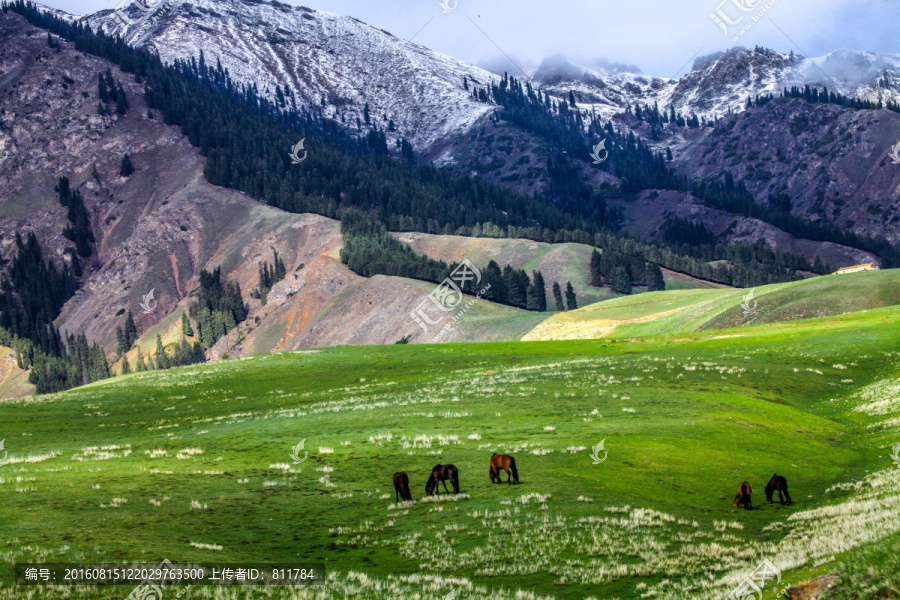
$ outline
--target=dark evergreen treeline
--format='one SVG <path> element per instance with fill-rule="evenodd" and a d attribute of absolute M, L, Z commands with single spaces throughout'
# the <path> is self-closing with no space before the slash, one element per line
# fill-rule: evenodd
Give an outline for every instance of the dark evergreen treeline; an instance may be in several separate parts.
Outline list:
<path fill-rule="evenodd" d="M 205 362 L 205 353 L 200 341 L 197 341 L 192 344 L 185 338 L 175 345 L 171 354 L 167 351 L 162 342 L 161 336 L 157 333 L 156 344 L 153 362 L 147 361 L 146 370 L 151 370 L 154 365 L 156 370 L 163 370 L 176 367 Z M 140 369 L 142 365 L 138 364 L 136 368 Z"/>
<path fill-rule="evenodd" d="M 593 222 L 602 225 L 614 225 L 615 214 L 608 211 L 604 202 L 583 183 L 571 160 L 589 161 L 593 148 L 588 139 L 607 140 L 600 157 L 608 157 L 597 167 L 618 176 L 621 182 L 618 193 L 626 194 L 645 189 L 682 189 L 679 177 L 667 166 L 665 157 L 660 153 L 655 153 L 631 132 L 625 134 L 614 129 L 609 121 L 604 127 L 597 118 L 592 120 L 585 135 L 585 125 L 581 112 L 565 99 L 557 100 L 528 83 L 523 84 L 513 77 L 504 75 L 499 84 L 491 84 L 489 98 L 503 107 L 500 117 L 544 139 L 554 152 L 548 153 L 548 174 L 553 182 L 550 201 L 571 213 L 588 216 Z M 569 164 L 566 169 L 560 165 L 564 162 Z"/>
<path fill-rule="evenodd" d="M 383 223 L 360 211 L 349 210 L 341 212 L 341 230 L 344 237 L 344 243 L 340 255 L 342 261 L 353 271 L 363 276 L 384 275 L 412 278 L 437 283 L 444 281 L 460 265 L 450 264 L 417 254 L 407 245 L 399 241 L 388 232 Z M 503 269 L 493 260 L 486 267 L 481 268 L 482 280 L 477 283 L 473 280 L 467 281 L 460 290 L 473 295 L 487 288 L 482 297 L 495 302 L 530 310 L 547 311 L 546 287 L 542 274 L 536 270 L 530 279 L 526 272 L 506 265 Z"/>
<path fill-rule="evenodd" d="M 58 268 L 52 260 L 44 260 L 41 248 L 34 233 L 30 231 L 23 242 L 22 236 L 17 233 L 15 243 L 16 253 L 10 264 L 8 274 L 0 282 L 0 327 L 17 337 L 31 340 L 40 351 L 48 355 L 59 356 L 63 355 L 63 343 L 53 324 L 65 302 L 74 295 L 76 288 L 75 277 L 66 264 Z"/>
<path fill-rule="evenodd" d="M 68 209 L 68 223 L 63 231 L 63 235 L 74 243 L 77 254 L 82 257 L 88 257 L 92 254 L 91 244 L 94 240 L 89 214 L 84 204 L 80 190 L 71 189 L 69 179 L 61 176 L 55 188 L 58 194 L 61 205 Z"/>
<path fill-rule="evenodd" d="M 274 254 L 272 266 L 266 260 L 259 264 L 259 283 L 255 289 L 251 292 L 251 296 L 261 300 L 262 305 L 266 305 L 268 292 L 270 291 L 274 284 L 282 280 L 286 275 L 286 269 L 283 261 L 278 255 L 277 251 L 272 250 Z"/>
<path fill-rule="evenodd" d="M 900 251 L 883 238 L 871 238 L 860 236 L 831 224 L 808 221 L 790 213 L 790 199 L 785 196 L 770 197 L 768 205 L 758 204 L 742 180 L 736 183 L 729 172 L 725 172 L 723 179 L 712 179 L 696 180 L 692 182 L 692 193 L 711 207 L 761 220 L 785 231 L 796 237 L 817 241 L 826 241 L 857 248 L 868 251 L 881 257 L 884 269 L 900 266 Z"/>
<path fill-rule="evenodd" d="M 109 104 L 114 104 L 116 113 L 122 115 L 127 114 L 128 104 L 126 94 L 124 89 L 119 81 L 114 80 L 110 69 L 108 67 L 105 73 L 99 74 L 98 79 L 98 93 L 99 99 L 98 114 L 103 115 L 109 114 Z"/>
<path fill-rule="evenodd" d="M 880 99 L 876 102 L 858 98 L 853 98 L 831 91 L 825 86 L 821 92 L 817 88 L 806 85 L 802 89 L 797 86 L 792 86 L 790 90 L 784 87 L 781 98 L 801 98 L 810 103 L 829 103 L 856 109 L 862 109 L 875 110 L 885 108 L 900 113 L 900 103 L 889 100 L 886 104 Z M 774 95 L 770 94 L 761 98 L 757 96 L 755 102 L 755 106 L 761 106 L 774 99 Z M 748 106 L 754 103 L 748 96 Z"/>
<path fill-rule="evenodd" d="M 621 179 L 619 193 L 628 193 L 646 189 L 670 189 L 690 192 L 709 206 L 763 220 L 796 236 L 817 241 L 827 241 L 860 248 L 879 255 L 887 268 L 900 264 L 900 253 L 884 240 L 865 238 L 842 230 L 832 225 L 816 223 L 794 215 L 789 212 L 758 204 L 742 182 L 735 183 L 730 173 L 725 172 L 724 179 L 698 180 L 690 182 L 678 176 L 667 165 L 668 159 L 660 153 L 655 154 L 631 133 L 626 136 L 616 131 L 610 121 L 604 125 L 593 119 L 588 129 L 588 136 L 593 139 L 605 138 L 608 157 L 598 168 L 608 170 Z M 589 161 L 591 148 L 583 132 L 583 120 L 579 111 L 572 109 L 565 99 L 556 100 L 527 84 L 523 85 L 514 78 L 504 77 L 499 84 L 492 86 L 486 98 L 494 100 L 504 108 L 500 116 L 543 138 L 557 150 L 583 161 Z M 557 186 L 576 202 L 589 204 L 587 194 L 578 192 L 580 177 L 570 160 L 551 153 L 548 159 L 548 171 Z M 638 104 L 634 116 L 651 124 L 651 138 L 666 122 L 681 126 L 696 127 L 707 124 L 692 116 L 686 120 L 671 108 L 668 116 L 655 105 L 651 109 Z M 810 102 L 826 100 L 853 108 L 880 108 L 881 104 L 852 99 L 827 91 L 820 94 L 814 89 L 796 90 L 784 94 L 789 97 L 806 97 Z M 680 251 L 696 256 L 690 248 L 703 244 L 681 244 Z M 568 162 L 568 169 L 559 169 L 558 162 Z M 564 182 L 572 182 L 568 188 Z"/>
<path fill-rule="evenodd" d="M 68 336 L 65 342 L 59 342 L 60 355 L 52 355 L 45 352 L 31 340 L 14 335 L 4 328 L 0 328 L 0 345 L 8 346 L 16 350 L 18 366 L 23 369 L 31 368 L 29 375 L 29 382 L 35 385 L 37 394 L 57 392 L 109 377 L 110 373 L 104 352 L 97 342 L 89 345 L 84 334 Z"/>
<path fill-rule="evenodd" d="M 657 264 L 645 261 L 633 254 L 623 254 L 612 251 L 599 252 L 594 250 L 591 257 L 590 266 L 591 285 L 597 286 L 608 285 L 612 291 L 622 294 L 632 294 L 634 284 L 647 287 L 647 291 L 660 291 L 665 290 L 665 283 L 662 271 Z"/>
<path fill-rule="evenodd" d="M 132 315 L 131 311 L 128 311 L 124 328 L 120 326 L 116 327 L 117 353 L 120 357 L 131 349 L 138 338 L 137 328 Z"/>
<path fill-rule="evenodd" d="M 703 245 L 714 246 L 716 242 L 716 236 L 702 222 L 684 219 L 674 216 L 668 216 L 660 231 L 665 242 L 673 246 L 686 245 L 701 246 Z"/>
<path fill-rule="evenodd" d="M 219 339 L 230 331 L 238 324 L 246 319 L 247 313 L 238 283 L 227 282 L 223 284 L 220 277 L 222 268 L 218 267 L 211 272 L 204 270 L 200 272 L 200 286 L 197 292 L 197 301 L 190 309 L 190 315 L 196 324 L 197 335 L 201 348 L 207 349 L 213 346 Z"/>

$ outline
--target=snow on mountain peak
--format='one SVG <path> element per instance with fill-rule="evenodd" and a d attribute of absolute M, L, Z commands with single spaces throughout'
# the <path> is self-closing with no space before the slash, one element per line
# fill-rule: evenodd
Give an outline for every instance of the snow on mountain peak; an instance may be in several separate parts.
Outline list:
<path fill-rule="evenodd" d="M 147 47 L 167 62 L 199 56 L 201 49 L 208 64 L 215 65 L 218 60 L 238 82 L 256 83 L 261 93 L 274 96 L 276 84 L 291 87 L 299 103 L 320 108 L 324 114 L 355 129 L 368 102 L 370 115 L 379 128 L 385 130 L 393 120 L 397 133 L 388 133 L 389 138 L 402 135 L 420 149 L 443 137 L 464 131 L 493 108 L 474 99 L 464 87 L 464 76 L 471 85 L 482 87 L 495 77 L 488 72 L 407 41 L 349 17 L 303 7 L 256 0 L 176 0 L 142 16 L 153 25 L 124 25 L 107 10 L 88 17 L 88 24 L 114 34 L 119 33 L 132 45 Z"/>

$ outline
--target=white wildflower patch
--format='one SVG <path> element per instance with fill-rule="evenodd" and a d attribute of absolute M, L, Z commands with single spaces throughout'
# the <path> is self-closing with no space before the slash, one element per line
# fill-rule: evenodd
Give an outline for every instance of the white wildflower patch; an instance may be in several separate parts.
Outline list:
<path fill-rule="evenodd" d="M 73 456 L 71 460 L 80 462 L 85 461 L 103 461 L 126 457 L 130 455 L 132 451 L 130 445 L 127 444 L 122 446 L 116 445 L 108 445 L 100 447 L 96 446 L 88 447 L 84 448 L 81 453 Z"/>
<path fill-rule="evenodd" d="M 176 456 L 178 460 L 185 460 L 195 456 L 203 455 L 204 451 L 199 448 L 186 448 L 179 451 Z"/>
<path fill-rule="evenodd" d="M 445 494 L 436 495 L 423 497 L 419 502 L 428 503 L 434 503 L 457 502 L 469 499 L 470 495 L 466 493 L 452 494 Z"/>
<path fill-rule="evenodd" d="M 542 504 L 546 503 L 550 498 L 552 494 L 541 494 L 536 492 L 534 493 L 520 495 L 517 499 L 517 501 L 523 504 L 535 503 Z"/>
<path fill-rule="evenodd" d="M 198 549 L 214 551 L 223 551 L 223 546 L 215 544 L 198 543 L 196 542 L 190 541 L 189 544 L 191 546 Z"/>

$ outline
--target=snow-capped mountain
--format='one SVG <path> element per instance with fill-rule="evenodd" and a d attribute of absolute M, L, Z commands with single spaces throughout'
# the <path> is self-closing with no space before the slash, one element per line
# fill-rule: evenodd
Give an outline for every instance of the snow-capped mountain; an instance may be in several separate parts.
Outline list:
<path fill-rule="evenodd" d="M 737 47 L 696 59 L 691 72 L 679 79 L 652 77 L 633 69 L 618 67 L 601 68 L 577 66 L 558 56 L 548 59 L 534 72 L 532 79 L 553 94 L 561 97 L 573 92 L 580 108 L 606 119 L 621 111 L 628 105 L 658 103 L 661 110 L 674 107 L 676 111 L 709 119 L 744 110 L 747 96 L 781 93 L 783 89 L 808 85 L 872 101 L 900 100 L 900 54 L 882 55 L 869 52 L 842 49 L 821 57 L 809 59 L 789 53 L 784 54 L 767 49 L 751 49 Z"/>
<path fill-rule="evenodd" d="M 133 25 L 107 9 L 85 18 L 89 25 L 123 37 L 127 42 L 153 50 L 165 61 L 197 57 L 202 49 L 206 62 L 214 67 L 218 59 L 236 81 L 257 84 L 260 91 L 274 97 L 276 85 L 287 86 L 296 94 L 298 103 L 316 107 L 354 130 L 368 102 L 371 120 L 385 131 L 393 120 L 397 135 L 407 138 L 419 149 L 445 136 L 464 131 L 492 108 L 474 99 L 463 87 L 464 77 L 473 85 L 484 86 L 495 75 L 402 39 L 349 17 L 280 3 L 245 0 L 178 0 L 164 4 L 156 0 L 153 10 L 144 14 L 132 3 L 127 14 L 137 20 Z"/>
<path fill-rule="evenodd" d="M 349 17 L 265 0 L 145 0 L 142 6 L 153 6 L 147 13 L 130 3 L 126 15 L 135 19 L 133 24 L 106 9 L 86 18 L 88 25 L 122 35 L 127 42 L 153 50 L 165 61 L 197 57 L 202 50 L 209 65 L 218 61 L 239 81 L 256 84 L 261 92 L 274 96 L 276 85 L 287 86 L 296 93 L 298 102 L 312 107 L 354 129 L 368 102 L 371 120 L 385 131 L 392 120 L 396 131 L 388 137 L 404 136 L 421 152 L 440 140 L 467 131 L 493 107 L 475 100 L 463 84 L 464 78 L 480 88 L 497 75 L 407 41 Z M 547 59 L 529 76 L 533 83 L 555 96 L 568 98 L 571 91 L 584 115 L 607 120 L 636 102 L 711 119 L 744 109 L 747 96 L 781 92 L 785 87 L 809 85 L 867 99 L 900 100 L 900 56 L 842 49 L 814 59 L 767 50 L 738 47 L 696 59 L 691 72 L 679 79 L 643 75 L 638 68 L 595 60 L 589 66 L 575 65 L 559 55 Z"/>

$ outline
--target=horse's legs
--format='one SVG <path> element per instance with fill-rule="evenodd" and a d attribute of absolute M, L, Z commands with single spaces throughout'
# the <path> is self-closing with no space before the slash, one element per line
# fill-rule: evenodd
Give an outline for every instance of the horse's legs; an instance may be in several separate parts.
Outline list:
<path fill-rule="evenodd" d="M 395 503 L 399 503 L 400 490 L 396 485 L 395 488 Z"/>
<path fill-rule="evenodd" d="M 510 469 L 506 469 L 507 475 L 508 475 L 508 479 L 507 483 L 509 484 L 513 483 L 511 481 L 512 475 Z"/>
<path fill-rule="evenodd" d="M 443 480 L 442 482 L 446 492 L 449 494 L 449 491 L 446 484 L 446 480 Z"/>

